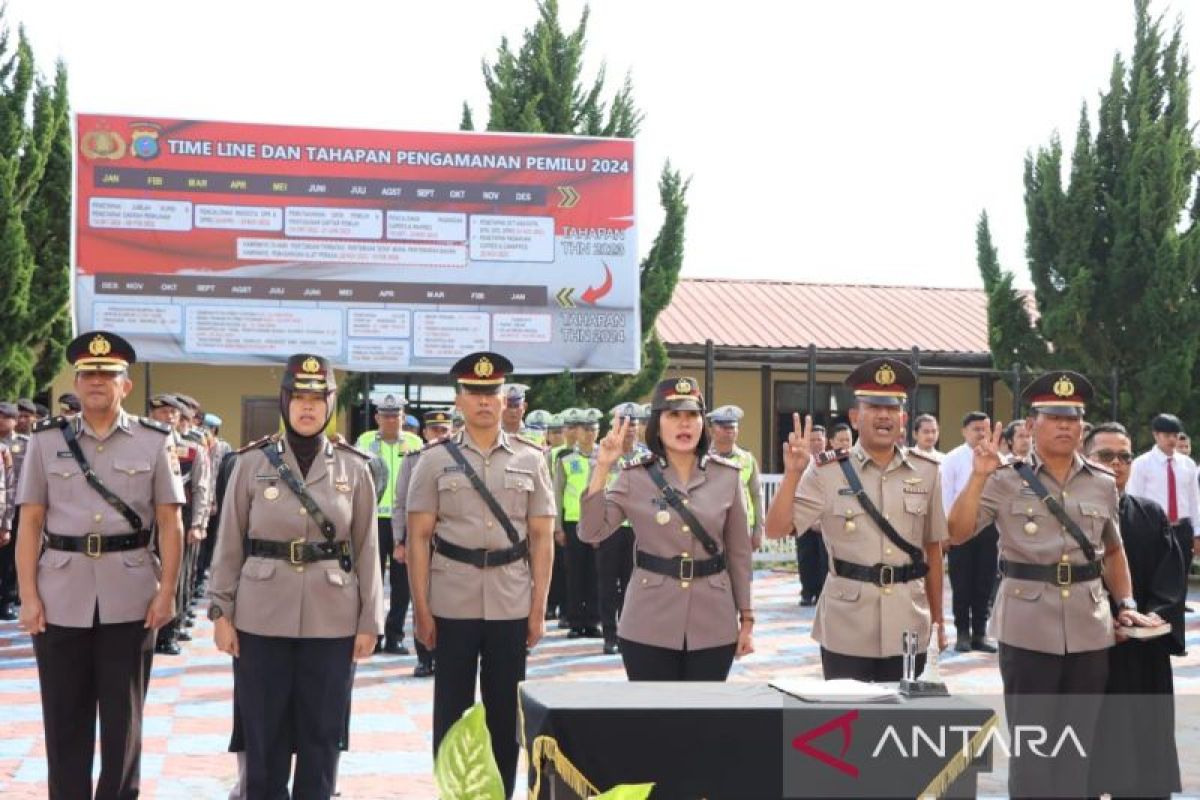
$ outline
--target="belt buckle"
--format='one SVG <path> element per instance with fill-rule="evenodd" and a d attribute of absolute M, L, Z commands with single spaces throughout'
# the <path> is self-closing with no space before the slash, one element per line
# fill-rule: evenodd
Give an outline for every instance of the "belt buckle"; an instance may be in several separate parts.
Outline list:
<path fill-rule="evenodd" d="M 297 539 L 289 542 L 288 561 L 293 566 L 302 566 L 304 563 L 302 548 L 305 543 L 305 539 Z"/>
<path fill-rule="evenodd" d="M 694 559 L 689 556 L 682 556 L 679 565 L 679 580 L 686 583 L 694 580 Z M 685 575 L 685 564 L 687 569 Z"/>
<path fill-rule="evenodd" d="M 1067 562 L 1061 562 L 1056 565 L 1056 583 L 1060 586 L 1069 586 L 1072 582 L 1072 565 Z"/>
<path fill-rule="evenodd" d="M 101 535 L 98 533 L 90 533 L 85 536 L 85 555 L 90 558 L 97 559 L 102 555 L 102 548 Z"/>
<path fill-rule="evenodd" d="M 485 549 L 481 550 L 482 561 L 481 568 L 486 569 L 490 567 L 489 558 L 491 551 Z"/>
<path fill-rule="evenodd" d="M 894 574 L 895 568 L 891 565 L 881 563 L 878 580 L 879 587 L 891 587 L 895 582 Z"/>

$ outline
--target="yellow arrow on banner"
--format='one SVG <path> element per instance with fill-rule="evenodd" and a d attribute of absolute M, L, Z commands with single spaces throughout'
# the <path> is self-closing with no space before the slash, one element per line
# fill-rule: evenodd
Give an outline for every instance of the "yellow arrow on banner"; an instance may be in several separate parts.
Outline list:
<path fill-rule="evenodd" d="M 577 190 L 570 186 L 559 186 L 557 188 L 561 196 L 559 207 L 564 208 L 572 208 L 580 201 L 580 195 Z"/>
<path fill-rule="evenodd" d="M 558 303 L 562 308 L 575 308 L 576 304 L 571 297 L 574 291 L 574 287 L 564 287 L 557 292 L 555 296 Z"/>

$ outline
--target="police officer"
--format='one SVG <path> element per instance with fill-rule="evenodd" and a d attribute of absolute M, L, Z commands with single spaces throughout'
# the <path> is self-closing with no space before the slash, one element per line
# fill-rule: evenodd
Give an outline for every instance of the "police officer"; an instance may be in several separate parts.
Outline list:
<path fill-rule="evenodd" d="M 549 414 L 546 426 L 546 438 L 545 445 L 551 450 L 559 446 L 563 443 L 563 420 L 561 414 Z"/>
<path fill-rule="evenodd" d="M 738 466 L 740 477 L 746 492 L 747 511 L 753 549 L 757 550 L 762 544 L 763 510 L 763 498 L 758 463 L 753 454 L 737 446 L 740 421 L 744 416 L 744 411 L 736 405 L 725 405 L 715 409 L 706 416 L 712 427 L 712 454 L 734 462 Z"/>
<path fill-rule="evenodd" d="M 16 432 L 22 435 L 29 436 L 32 432 L 33 425 L 38 421 L 39 415 L 38 404 L 27 398 L 21 398 L 16 401 L 16 405 L 18 413 L 16 426 L 15 428 Z"/>
<path fill-rule="evenodd" d="M 408 454 L 419 451 L 424 444 L 420 437 L 401 429 L 403 403 L 393 395 L 387 394 L 377 405 L 375 419 L 378 429 L 364 432 L 357 441 L 357 446 L 378 459 L 386 468 L 380 474 L 382 492 L 379 492 L 377 516 L 378 545 L 381 562 L 381 579 L 389 582 L 391 591 L 383 641 L 377 642 L 376 652 L 386 652 L 390 654 L 407 655 L 409 651 L 403 644 L 405 619 L 408 613 L 409 591 L 406 566 L 392 557 L 394 536 L 393 525 L 394 488 L 402 463 Z"/>
<path fill-rule="evenodd" d="M 324 357 L 300 353 L 289 358 L 282 381 L 281 410 L 286 433 L 262 439 L 238 451 L 225 493 L 210 591 L 215 645 L 235 657 L 236 704 L 245 740 L 247 797 L 286 797 L 293 747 L 296 757 L 291 798 L 329 798 L 333 791 L 339 743 L 343 737 L 352 689 L 352 660 L 369 657 L 384 623 L 375 524 L 376 498 L 366 453 L 326 438 L 324 431 L 337 405 L 333 368 Z"/>
<path fill-rule="evenodd" d="M 203 542 L 207 537 L 207 521 L 212 512 L 212 506 L 215 495 L 215 473 L 208 451 L 208 440 L 204 431 L 198 424 L 202 414 L 199 402 L 191 396 L 176 392 L 174 396 L 182 404 L 176 427 L 180 437 L 196 446 L 195 461 L 191 469 L 191 491 L 190 516 L 185 516 L 184 589 L 186 600 L 183 621 L 184 627 L 190 627 L 194 623 L 195 614 L 192 608 L 196 598 L 196 589 L 199 578 L 198 567 Z M 190 640 L 190 635 L 183 631 L 180 639 Z"/>
<path fill-rule="evenodd" d="M 829 556 L 830 572 L 817 606 L 813 636 L 820 644 L 825 679 L 849 678 L 867 681 L 898 681 L 902 676 L 902 641 L 904 632 L 915 632 L 919 638 L 918 672 L 923 669 L 932 623 L 938 623 L 938 648 L 945 647 L 942 607 L 943 563 L 940 543 L 947 537 L 936 461 L 895 444 L 903 420 L 904 404 L 917 381 L 908 365 L 889 357 L 865 361 L 844 381 L 856 398 L 849 419 L 860 435 L 852 449 L 825 451 L 810 458 L 811 417 L 801 428 L 797 414 L 785 453 L 785 470 L 766 530 L 773 539 L 810 528 L 819 520 Z M 790 497 L 792 525 L 779 524 L 778 517 L 785 517 Z"/>
<path fill-rule="evenodd" d="M 597 545 L 595 558 L 598 581 L 598 604 L 604 641 L 603 650 L 604 654 L 616 654 L 619 650 L 617 635 L 617 624 L 633 569 L 634 547 L 634 531 L 628 519 L 624 519 L 612 533 Z M 606 487 L 611 486 L 618 476 L 622 466 L 651 452 L 638 438 L 640 407 L 633 402 L 620 403 L 611 410 L 612 425 L 623 430 L 621 455 L 608 471 Z"/>
<path fill-rule="evenodd" d="M 525 434 L 525 429 L 524 417 L 527 409 L 526 394 L 530 387 L 517 383 L 508 383 L 503 388 L 504 405 L 501 422 L 502 428 L 508 434 Z"/>
<path fill-rule="evenodd" d="M 16 546 L 15 541 L 19 520 L 19 509 L 16 503 L 16 491 L 30 437 L 16 432 L 18 409 L 14 403 L 0 403 L 0 448 L 3 448 L 6 471 L 5 510 L 0 516 L 0 620 L 9 621 L 17 619 L 16 605 L 19 597 L 15 559 Z"/>
<path fill-rule="evenodd" d="M 596 548 L 580 540 L 577 529 L 580 513 L 580 502 L 588 484 L 597 453 L 596 446 L 602 413 L 597 409 L 577 409 L 572 417 L 567 418 L 568 427 L 574 425 L 578 432 L 576 445 L 559 453 L 554 477 L 554 495 L 559 509 L 556 536 L 565 542 L 565 558 L 568 617 L 570 624 L 568 638 L 602 638 L 598 597 L 599 587 L 596 565 Z"/>
<path fill-rule="evenodd" d="M 394 488 L 393 532 L 394 538 L 393 560 L 406 566 L 407 560 L 406 533 L 407 529 L 407 497 L 412 475 L 422 451 L 418 450 L 404 458 Z M 424 414 L 424 434 L 426 443 L 433 443 L 450 436 L 451 416 L 446 410 L 430 410 Z M 431 677 L 435 672 L 434 655 L 419 639 L 414 637 L 418 660 L 412 676 L 419 678 Z M 404 586 L 405 597 L 409 597 L 410 586 Z M 404 573 L 407 581 L 407 566 Z"/>
<path fill-rule="evenodd" d="M 1022 395 L 1030 410 L 1027 424 L 1035 444 L 1027 460 L 1004 461 L 999 452 L 1003 426 L 997 422 L 993 435 L 975 448 L 971 477 L 951 508 L 948 520 L 951 542 L 958 545 L 993 523 L 999 534 L 1001 580 L 991 621 L 991 633 L 999 642 L 999 662 L 1009 724 L 1067 720 L 1088 753 L 1099 703 L 1082 703 L 1068 707 L 1052 700 L 1055 695 L 1104 695 L 1108 668 L 1108 650 L 1114 643 L 1114 624 L 1107 593 L 1115 598 L 1120 626 L 1147 626 L 1152 621 L 1137 612 L 1127 561 L 1118 529 L 1118 494 L 1112 472 L 1076 454 L 1085 409 L 1094 394 L 1090 382 L 1077 372 L 1063 370 L 1045 374 L 1028 385 Z M 1085 792 L 1087 769 L 1073 769 L 1071 764 L 1049 759 L 1017 758 L 1010 765 L 1010 795 L 1068 796 Z"/>
<path fill-rule="evenodd" d="M 427 446 L 414 471 L 407 499 L 409 571 L 418 637 L 437 654 L 434 691 L 433 736 L 435 755 L 449 727 L 472 705 L 477 673 L 494 755 L 509 798 L 513 793 L 517 760 L 517 686 L 524 677 L 527 653 L 543 636 L 545 605 L 551 567 L 551 531 L 555 512 L 549 479 L 540 448 L 501 430 L 502 385 L 513 364 L 497 353 L 479 352 L 463 357 L 451 370 L 458 383 L 456 404 L 465 417 L 465 431 Z"/>
<path fill-rule="evenodd" d="M 172 394 L 159 394 L 149 398 L 149 417 L 170 428 L 169 440 L 179 464 L 185 495 L 182 517 L 186 529 L 182 575 L 176 590 L 176 616 L 158 631 L 155 648 L 156 653 L 167 655 L 178 655 L 182 652 L 178 641 L 187 641 L 191 638 L 184 628 L 189 599 L 187 568 L 187 558 L 190 550 L 197 545 L 189 541 L 196 518 L 196 500 L 198 496 L 206 505 L 207 492 L 203 487 L 197 492 L 196 468 L 199 457 L 199 445 L 182 437 L 177 428 L 180 414 L 187 410 L 185 404 Z"/>
<path fill-rule="evenodd" d="M 539 409 L 528 413 L 525 419 L 525 430 L 523 435 L 543 447 L 547 447 L 546 436 L 552 416 L 548 411 Z"/>
<path fill-rule="evenodd" d="M 546 620 L 558 619 L 558 629 L 568 628 L 565 553 L 565 535 L 560 538 L 557 533 L 554 538 L 554 559 L 546 612 Z M 564 429 L 564 414 L 558 413 L 549 415 L 546 428 L 545 453 L 549 473 L 553 479 L 558 454 L 563 451 L 565 442 Z"/>
<path fill-rule="evenodd" d="M 735 465 L 711 456 L 703 419 L 703 396 L 694 378 L 665 379 L 656 386 L 646 439 L 651 452 L 627 462 L 607 490 L 609 470 L 630 447 L 629 422 L 622 420 L 604 439 L 583 503 L 580 537 L 584 542 L 602 542 L 628 520 L 636 537 L 636 569 L 620 622 L 620 650 L 629 680 L 690 681 L 724 681 L 735 657 L 753 652 L 750 539 L 745 516 L 744 496 Z"/>
<path fill-rule="evenodd" d="M 49 797 L 54 798 L 90 798 L 95 729 L 99 712 L 101 768 L 95 794 L 98 799 L 138 797 L 143 707 L 153 655 L 154 630 L 173 618 L 182 547 L 179 509 L 185 498 L 167 426 L 125 413 L 121 404 L 132 388 L 127 369 L 136 359 L 130 343 L 109 332 L 92 331 L 75 338 L 65 352 L 75 370 L 74 387 L 84 407 L 76 419 L 52 418 L 37 426 L 23 467 L 17 499 L 21 506 L 17 559 L 21 590 L 20 626 L 32 635 L 40 682 L 49 775 Z M 150 553 L 151 528 L 156 527 L 161 563 Z"/>

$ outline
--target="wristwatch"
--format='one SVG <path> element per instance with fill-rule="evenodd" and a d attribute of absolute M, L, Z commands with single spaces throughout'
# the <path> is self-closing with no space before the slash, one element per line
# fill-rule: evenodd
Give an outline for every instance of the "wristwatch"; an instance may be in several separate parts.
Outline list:
<path fill-rule="evenodd" d="M 1136 612 L 1138 609 L 1137 601 L 1132 597 L 1127 597 L 1117 602 L 1117 604 L 1119 609 L 1128 609 Z"/>
<path fill-rule="evenodd" d="M 220 607 L 215 605 L 210 605 L 207 614 L 209 620 L 214 622 L 218 619 L 224 617 L 224 612 Z"/>

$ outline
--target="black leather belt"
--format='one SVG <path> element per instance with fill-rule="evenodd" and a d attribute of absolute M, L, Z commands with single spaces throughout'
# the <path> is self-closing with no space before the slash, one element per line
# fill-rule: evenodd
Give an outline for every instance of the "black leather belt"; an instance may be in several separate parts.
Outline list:
<path fill-rule="evenodd" d="M 718 574 L 726 570 L 726 562 L 723 552 L 705 560 L 697 560 L 691 557 L 677 556 L 669 558 L 652 555 L 639 550 L 634 552 L 636 566 L 651 572 L 682 581 L 686 581 Z"/>
<path fill-rule="evenodd" d="M 928 572 L 928 564 L 924 562 L 918 564 L 896 565 L 889 565 L 880 563 L 870 566 L 861 565 L 834 558 L 833 562 L 835 574 L 839 576 L 884 587 L 897 583 L 904 583 L 925 577 Z"/>
<path fill-rule="evenodd" d="M 1040 581 L 1055 585 L 1064 586 L 1096 579 L 1101 576 L 1102 562 L 1098 561 L 1082 564 L 1063 562 L 1052 564 L 1031 564 L 1009 561 L 1002 559 L 998 562 L 1002 576 L 1016 579 Z"/>
<path fill-rule="evenodd" d="M 350 555 L 351 551 L 349 542 L 308 542 L 304 540 L 294 540 L 286 542 L 249 538 L 247 556 L 284 560 L 294 566 L 328 560 L 339 560 Z"/>
<path fill-rule="evenodd" d="M 43 536 L 46 548 L 70 552 L 81 552 L 92 558 L 99 558 L 103 553 L 133 550 L 146 547 L 151 543 L 151 531 L 140 531 L 136 533 L 109 535 L 90 533 L 83 536 L 67 536 L 55 534 L 47 531 Z"/>
<path fill-rule="evenodd" d="M 471 565 L 481 569 L 491 567 L 502 566 L 524 558 L 528 555 L 528 539 L 522 539 L 519 543 L 508 548 L 495 550 L 465 548 L 446 541 L 439 536 L 435 534 L 433 540 L 435 551 L 452 560 Z"/>

